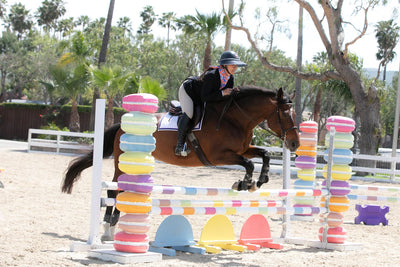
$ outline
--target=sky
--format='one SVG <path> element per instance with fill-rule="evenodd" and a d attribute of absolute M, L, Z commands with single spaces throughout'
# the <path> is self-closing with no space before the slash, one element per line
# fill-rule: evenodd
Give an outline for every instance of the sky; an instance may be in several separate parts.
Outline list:
<path fill-rule="evenodd" d="M 156 14 L 161 16 L 163 12 L 174 12 L 178 17 L 190 14 L 195 16 L 196 8 L 200 13 L 209 14 L 220 11 L 222 7 L 222 2 L 217 0 L 116 0 L 114 9 L 113 24 L 117 22 L 120 17 L 129 17 L 132 22 L 132 27 L 135 32 L 142 21 L 139 13 L 148 5 L 152 6 Z M 390 19 L 396 7 L 400 7 L 398 1 L 390 0 L 389 6 L 376 8 L 370 12 L 368 17 L 369 25 L 366 35 L 348 49 L 353 53 L 364 59 L 364 68 L 377 68 L 379 63 L 376 59 L 377 45 L 373 26 L 379 21 Z M 297 24 L 299 9 L 298 4 L 293 1 L 275 1 L 284 5 L 279 9 L 280 19 L 284 20 L 289 33 L 281 33 L 275 36 L 274 45 L 285 52 L 287 56 L 296 59 L 297 49 Z M 86 14 L 92 20 L 101 17 L 107 17 L 110 0 L 64 0 L 67 12 L 64 17 L 78 17 Z M 304 10 L 303 55 L 303 63 L 310 62 L 316 53 L 325 50 L 321 40 L 308 14 Z M 244 20 L 244 26 L 248 28 L 254 36 L 258 24 L 254 18 L 255 9 L 259 7 L 266 13 L 269 1 L 245 0 L 246 4 Z M 343 20 L 351 23 L 356 27 L 361 28 L 364 21 L 362 16 L 352 15 L 354 8 L 345 6 L 343 14 Z M 20 2 L 33 14 L 41 4 L 43 0 L 8 0 L 9 5 Z M 241 31 L 232 31 L 232 42 L 249 47 L 250 45 L 245 34 Z M 345 31 L 345 43 L 353 40 L 359 33 L 353 30 L 354 27 L 347 24 Z M 388 66 L 388 70 L 399 71 L 400 44 L 394 49 L 398 56 Z M 153 26 L 153 34 L 158 37 L 166 38 L 167 30 L 155 24 Z M 219 46 L 224 46 L 225 34 L 221 33 L 216 35 L 214 42 Z M 269 31 L 269 27 L 265 23 L 261 31 Z M 225 0 L 225 8 L 229 6 L 229 0 Z M 241 0 L 235 0 L 235 7 L 239 4 Z M 315 1 L 309 1 L 314 5 Z M 396 23 L 400 25 L 398 18 Z"/>

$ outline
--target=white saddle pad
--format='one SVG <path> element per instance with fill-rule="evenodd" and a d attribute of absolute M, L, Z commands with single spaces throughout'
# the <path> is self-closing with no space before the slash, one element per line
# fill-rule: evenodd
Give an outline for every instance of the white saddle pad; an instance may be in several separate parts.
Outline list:
<path fill-rule="evenodd" d="M 168 113 L 167 112 L 161 119 L 158 126 L 158 130 L 161 131 L 177 131 L 178 127 L 177 128 L 177 123 L 179 116 L 172 116 Z M 200 121 L 192 130 L 193 131 L 197 131 L 201 130 L 203 120 L 203 116 Z"/>

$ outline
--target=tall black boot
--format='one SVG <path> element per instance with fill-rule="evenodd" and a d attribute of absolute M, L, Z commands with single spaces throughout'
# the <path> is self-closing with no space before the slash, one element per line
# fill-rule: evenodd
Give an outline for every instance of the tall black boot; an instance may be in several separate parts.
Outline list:
<path fill-rule="evenodd" d="M 180 118 L 179 122 L 178 123 L 177 144 L 177 145 L 175 149 L 175 155 L 180 156 L 186 157 L 190 152 L 190 148 L 189 150 L 186 146 L 186 150 L 185 147 L 186 136 L 190 128 L 191 123 L 191 119 L 188 117 L 186 113 L 183 113 Z"/>

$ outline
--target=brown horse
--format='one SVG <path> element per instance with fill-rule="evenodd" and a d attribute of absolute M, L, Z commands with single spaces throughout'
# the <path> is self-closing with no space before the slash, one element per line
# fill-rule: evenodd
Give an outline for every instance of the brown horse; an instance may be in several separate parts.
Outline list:
<path fill-rule="evenodd" d="M 294 120 L 291 99 L 284 95 L 283 90 L 273 91 L 258 87 L 240 87 L 240 91 L 236 94 L 231 96 L 230 106 L 226 109 L 227 101 L 211 103 L 207 103 L 204 115 L 204 120 L 201 131 L 194 132 L 207 159 L 213 166 L 226 165 L 242 165 L 246 171 L 245 178 L 241 181 L 235 182 L 232 188 L 238 190 L 255 190 L 268 181 L 269 163 L 269 155 L 265 149 L 250 145 L 253 134 L 253 129 L 263 121 L 267 121 L 269 128 L 284 141 L 285 146 L 292 152 L 296 150 L 299 145 L 299 134 Z M 176 144 L 177 135 L 176 131 L 161 131 L 157 130 L 153 135 L 157 141 L 156 148 L 152 154 L 154 158 L 166 163 L 182 166 L 204 166 L 194 152 L 185 157 L 174 156 L 174 148 Z M 120 136 L 124 133 L 118 124 L 105 131 L 103 157 L 114 155 L 115 167 L 114 182 L 122 173 L 118 168 L 118 156 L 124 152 L 119 149 Z M 92 152 L 71 162 L 64 179 L 62 191 L 70 193 L 74 183 L 79 177 L 81 172 L 92 165 Z M 262 157 L 263 163 L 257 183 L 252 180 L 254 165 L 249 158 Z M 111 216 L 112 207 L 108 207 L 105 216 L 105 220 L 114 226 L 118 220 L 119 214 Z M 115 197 L 117 192 L 109 192 L 109 197 Z M 163 114 L 156 114 L 158 122 Z M 223 116 L 220 121 L 221 113 Z"/>

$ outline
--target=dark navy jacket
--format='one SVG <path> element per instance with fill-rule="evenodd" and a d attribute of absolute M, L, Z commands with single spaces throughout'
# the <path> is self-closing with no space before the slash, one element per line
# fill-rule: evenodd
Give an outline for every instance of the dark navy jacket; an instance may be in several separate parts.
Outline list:
<path fill-rule="evenodd" d="M 215 102 L 220 101 L 226 99 L 222 94 L 222 90 L 226 88 L 233 88 L 234 84 L 234 76 L 232 75 L 225 86 L 220 90 L 221 82 L 220 76 L 218 70 L 219 69 L 212 69 L 207 71 L 206 72 L 201 82 L 198 77 L 188 77 L 183 84 L 186 92 L 192 99 L 195 104 L 200 104 L 206 102 Z"/>

